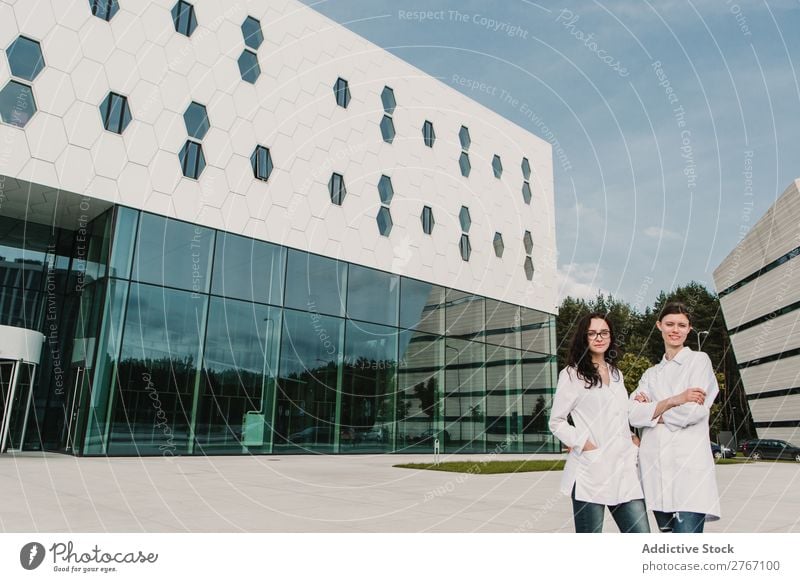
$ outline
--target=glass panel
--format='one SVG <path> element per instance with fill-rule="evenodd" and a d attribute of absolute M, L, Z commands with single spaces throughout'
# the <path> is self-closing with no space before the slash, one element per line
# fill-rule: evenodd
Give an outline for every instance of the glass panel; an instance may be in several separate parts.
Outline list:
<path fill-rule="evenodd" d="M 118 392 L 114 407 L 112 432 L 108 449 L 108 454 L 149 454 L 176 455 L 190 452 L 191 427 L 200 376 L 199 366 L 207 305 L 207 296 L 143 285 L 131 284 L 118 379 Z"/>
<path fill-rule="evenodd" d="M 400 308 L 400 327 L 408 329 L 414 329 L 440 335 L 444 333 L 444 310 L 445 289 L 429 283 L 403 277 L 401 283 Z"/>
<path fill-rule="evenodd" d="M 346 329 L 345 354 L 344 358 L 340 423 L 340 452 L 380 452 L 391 451 L 394 435 L 395 412 L 394 408 L 395 388 L 395 376 L 397 365 L 397 329 L 370 324 L 348 321 Z"/>
<path fill-rule="evenodd" d="M 285 310 L 282 330 L 278 388 L 275 407 L 275 441 L 273 452 L 280 453 L 334 452 L 337 411 L 341 367 L 344 320 L 312 313 Z"/>
<path fill-rule="evenodd" d="M 400 281 L 399 276 L 351 264 L 349 268 L 347 314 L 350 319 L 357 319 L 381 324 L 397 326 L 398 305 Z"/>
<path fill-rule="evenodd" d="M 261 73 L 257 55 L 249 50 L 244 50 L 237 61 L 242 79 L 250 83 L 255 84 Z"/>
<path fill-rule="evenodd" d="M 551 407 L 554 388 L 553 382 L 555 361 L 553 357 L 529 352 L 522 352 L 522 368 L 523 392 L 522 403 L 523 425 L 523 452 L 558 452 L 560 447 L 548 428 L 548 418 Z"/>
<path fill-rule="evenodd" d="M 12 75 L 23 78 L 29 81 L 33 81 L 41 71 L 45 65 L 40 45 L 38 42 L 23 36 L 18 36 L 11 44 L 6 51 L 8 60 Z"/>
<path fill-rule="evenodd" d="M 486 407 L 485 396 L 485 377 L 483 365 L 485 361 L 485 347 L 483 343 L 466 341 L 447 337 L 445 347 L 446 376 L 445 417 L 444 427 L 447 452 L 485 452 L 484 433 Z"/>
<path fill-rule="evenodd" d="M 215 232 L 211 229 L 142 212 L 137 239 L 132 279 L 140 281 L 188 290 L 198 293 L 208 292 L 211 263 Z"/>
<path fill-rule="evenodd" d="M 488 343 L 507 347 L 520 348 L 520 343 L 519 329 L 520 325 L 520 307 L 495 300 L 486 299 L 486 327 L 484 336 L 484 340 Z"/>
<path fill-rule="evenodd" d="M 484 321 L 484 298 L 452 289 L 447 291 L 446 300 L 446 327 L 448 336 L 466 339 L 482 336 L 485 328 Z"/>
<path fill-rule="evenodd" d="M 283 281 L 286 257 L 286 249 L 275 245 L 227 233 L 221 232 L 217 236 L 213 271 L 212 293 L 227 297 L 277 305 L 281 305 L 283 298 Z"/>
<path fill-rule="evenodd" d="M 399 363 L 396 411 L 397 427 L 395 450 L 399 452 L 432 452 L 435 438 L 440 439 L 440 450 L 444 450 L 446 436 L 450 434 L 442 432 L 442 403 L 444 380 L 444 338 L 411 330 L 399 332 Z"/>
<path fill-rule="evenodd" d="M 286 306 L 316 313 L 332 315 L 344 315 L 347 263 L 337 261 L 327 258 L 289 249 L 286 282 Z"/>
<path fill-rule="evenodd" d="M 204 352 L 204 379 L 199 400 L 195 436 L 198 446 L 194 452 L 201 454 L 260 452 L 271 452 L 272 436 L 272 418 L 277 372 L 281 310 L 251 303 L 215 298 L 211 299 L 206 346 Z"/>
<path fill-rule="evenodd" d="M 551 322 L 554 318 L 552 315 L 535 310 L 525 308 L 521 308 L 521 349 L 529 351 L 533 351 L 541 353 L 551 353 L 551 346 L 549 342 Z"/>
<path fill-rule="evenodd" d="M 28 122 L 37 110 L 36 104 L 31 87 L 14 81 L 9 81 L 7 85 L 0 91 L 0 121 L 19 127 L 25 127 Z"/>
<path fill-rule="evenodd" d="M 116 222 L 114 230 L 114 239 L 111 252 L 111 258 L 109 268 L 109 277 L 129 278 L 131 270 L 136 231 L 138 226 L 139 212 L 135 210 L 119 206 L 115 208 L 116 216 Z"/>
<path fill-rule="evenodd" d="M 507 348 L 487 345 L 486 371 L 487 393 L 486 401 L 487 413 L 486 423 L 487 441 L 487 451 L 496 453 L 521 451 L 522 413 L 521 387 L 522 381 L 522 370 L 519 351 Z"/>

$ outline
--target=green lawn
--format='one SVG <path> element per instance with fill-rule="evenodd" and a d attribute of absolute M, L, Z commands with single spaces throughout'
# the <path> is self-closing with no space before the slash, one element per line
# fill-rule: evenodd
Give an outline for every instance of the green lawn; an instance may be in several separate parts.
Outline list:
<path fill-rule="evenodd" d="M 395 467 L 412 469 L 479 474 L 496 474 L 543 471 L 556 471 L 564 469 L 565 460 L 518 460 L 516 461 L 468 461 L 446 462 L 435 465 L 431 463 L 412 463 L 395 465 Z"/>

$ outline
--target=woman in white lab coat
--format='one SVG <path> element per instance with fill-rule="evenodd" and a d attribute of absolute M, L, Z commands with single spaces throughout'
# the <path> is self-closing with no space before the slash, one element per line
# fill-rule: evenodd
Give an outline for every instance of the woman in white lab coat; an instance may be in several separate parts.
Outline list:
<path fill-rule="evenodd" d="M 690 314 L 686 306 L 679 303 L 668 303 L 661 311 L 657 325 L 664 342 L 665 354 L 661 361 L 644 373 L 637 389 L 630 397 L 629 419 L 632 425 L 643 429 L 640 453 L 640 472 L 647 505 L 654 513 L 661 532 L 702 533 L 705 521 L 719 520 L 720 513 L 714 463 L 709 440 L 709 410 L 718 393 L 718 386 L 711 361 L 706 353 L 693 351 L 684 345 L 691 328 Z"/>
<path fill-rule="evenodd" d="M 570 449 L 561 483 L 561 491 L 572 498 L 574 520 L 576 533 L 598 533 L 602 531 L 605 506 L 609 507 L 610 513 L 622 533 L 650 533 L 637 467 L 637 448 L 628 423 L 628 397 L 621 374 L 615 364 L 616 345 L 612 323 L 605 315 L 594 313 L 581 318 L 572 339 L 567 367 L 560 372 L 549 424 L 552 433 Z M 574 425 L 568 423 L 570 414 Z"/>

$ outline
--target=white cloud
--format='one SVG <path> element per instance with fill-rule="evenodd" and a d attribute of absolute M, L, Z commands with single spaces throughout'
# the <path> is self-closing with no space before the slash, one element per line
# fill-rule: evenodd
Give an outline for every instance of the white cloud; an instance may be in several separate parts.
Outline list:
<path fill-rule="evenodd" d="M 567 296 L 586 299 L 595 299 L 599 293 L 609 294 L 609 292 L 601 287 L 599 282 L 601 278 L 602 272 L 598 264 L 584 263 L 571 263 L 562 265 L 558 269 L 558 291 L 559 303 Z"/>
<path fill-rule="evenodd" d="M 662 227 L 651 226 L 644 229 L 643 234 L 646 236 L 659 240 L 682 240 L 683 238 L 680 234 Z"/>

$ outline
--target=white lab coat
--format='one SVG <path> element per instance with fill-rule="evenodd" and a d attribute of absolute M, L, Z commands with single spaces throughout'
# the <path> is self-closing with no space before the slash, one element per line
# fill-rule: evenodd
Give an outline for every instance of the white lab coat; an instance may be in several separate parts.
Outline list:
<path fill-rule="evenodd" d="M 719 391 L 712 364 L 707 354 L 685 347 L 671 360 L 664 359 L 644 373 L 637 389 L 630 397 L 629 418 L 631 425 L 643 428 L 639 458 L 640 469 L 646 504 L 649 509 L 667 512 L 684 511 L 705 513 L 707 522 L 719 519 L 720 511 L 714 461 L 710 446 L 709 431 L 709 410 Z M 657 402 L 694 387 L 702 388 L 706 393 L 705 404 L 688 403 L 672 408 L 663 414 L 663 424 L 652 418 Z M 637 393 L 645 393 L 650 403 L 635 402 L 634 398 Z"/>
<path fill-rule="evenodd" d="M 628 419 L 628 400 L 621 373 L 611 374 L 610 384 L 586 389 L 584 380 L 578 378 L 576 370 L 570 366 L 560 372 L 549 423 L 550 431 L 566 445 L 572 448 L 563 471 L 560 490 L 566 495 L 570 495 L 574 484 L 576 500 L 608 505 L 615 505 L 644 497 L 637 471 L 637 458 L 638 448 L 632 442 Z M 597 446 L 596 450 L 582 451 L 587 439 Z M 566 417 L 571 414 L 575 426 L 569 425 Z"/>

